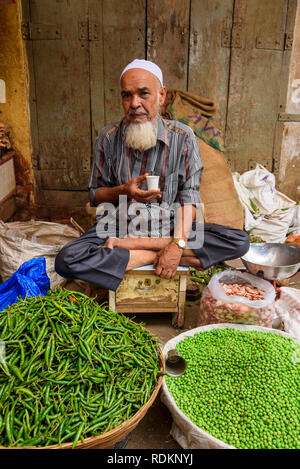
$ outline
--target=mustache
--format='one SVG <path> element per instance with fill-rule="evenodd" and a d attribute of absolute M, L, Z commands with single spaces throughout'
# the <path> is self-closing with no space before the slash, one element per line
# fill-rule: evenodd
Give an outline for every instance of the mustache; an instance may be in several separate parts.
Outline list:
<path fill-rule="evenodd" d="M 128 112 L 128 115 L 135 115 L 137 113 L 143 115 L 147 115 L 148 117 L 149 113 L 146 111 L 141 111 L 138 109 L 136 110 L 132 110 Z"/>

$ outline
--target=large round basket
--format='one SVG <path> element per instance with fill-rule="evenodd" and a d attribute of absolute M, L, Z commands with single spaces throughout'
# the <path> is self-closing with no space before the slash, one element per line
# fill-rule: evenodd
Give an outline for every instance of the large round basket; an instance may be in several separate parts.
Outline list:
<path fill-rule="evenodd" d="M 95 436 L 85 439 L 84 443 L 79 441 L 76 446 L 76 449 L 106 449 L 111 447 L 124 438 L 137 426 L 154 402 L 157 396 L 163 381 L 163 376 L 160 375 L 154 390 L 148 401 L 128 420 L 111 430 L 99 436 Z M 0 449 L 71 449 L 73 444 L 72 442 L 68 443 L 64 443 L 60 445 L 54 445 L 43 447 L 29 446 L 20 448 L 12 447 L 0 447 Z M 160 369 L 162 373 L 164 370 L 164 360 L 161 348 L 158 347 L 160 362 Z"/>

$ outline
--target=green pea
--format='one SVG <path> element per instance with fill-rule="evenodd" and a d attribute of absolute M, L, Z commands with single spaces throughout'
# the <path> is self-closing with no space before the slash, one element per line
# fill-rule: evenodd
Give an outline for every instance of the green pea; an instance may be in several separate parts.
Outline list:
<path fill-rule="evenodd" d="M 188 365 L 185 374 L 177 378 L 166 377 L 167 386 L 179 409 L 188 416 L 195 425 L 228 444 L 240 448 L 300 448 L 300 407 L 299 400 L 300 368 L 298 364 L 292 362 L 293 340 L 277 334 L 258 331 L 242 331 L 230 328 L 202 332 L 186 338 L 177 344 L 178 351 L 186 360 Z M 289 418 L 295 415 L 295 421 Z"/>

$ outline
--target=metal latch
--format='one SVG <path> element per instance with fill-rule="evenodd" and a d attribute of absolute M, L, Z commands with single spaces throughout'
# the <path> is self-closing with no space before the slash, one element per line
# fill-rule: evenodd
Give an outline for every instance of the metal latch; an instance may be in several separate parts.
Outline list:
<path fill-rule="evenodd" d="M 29 22 L 27 23 L 22 23 L 22 35 L 23 39 L 32 40 L 60 40 L 62 37 L 62 28 L 60 24 L 53 24 L 35 23 Z"/>
<path fill-rule="evenodd" d="M 234 23 L 233 27 L 231 28 L 223 28 L 221 35 L 221 41 L 222 47 L 233 48 L 242 48 L 244 43 L 243 26 L 243 22 L 239 17 Z"/>
<path fill-rule="evenodd" d="M 78 36 L 79 40 L 84 41 L 98 41 L 100 38 L 100 27 L 99 23 L 92 22 L 88 21 L 82 21 L 78 23 Z"/>

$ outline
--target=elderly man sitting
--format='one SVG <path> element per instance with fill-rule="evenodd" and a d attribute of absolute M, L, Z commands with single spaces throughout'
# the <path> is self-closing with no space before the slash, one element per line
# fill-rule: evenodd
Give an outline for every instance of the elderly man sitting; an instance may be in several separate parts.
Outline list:
<path fill-rule="evenodd" d="M 178 265 L 192 266 L 205 269 L 221 261 L 236 258 L 246 253 L 249 247 L 249 236 L 243 231 L 219 225 L 206 224 L 195 220 L 197 208 L 200 204 L 199 192 L 202 164 L 197 142 L 192 130 L 182 123 L 161 118 L 159 111 L 164 102 L 166 94 L 161 70 L 156 64 L 145 60 L 135 60 L 124 69 L 121 75 L 121 96 L 125 117 L 119 122 L 104 128 L 97 139 L 89 185 L 91 205 L 102 207 L 95 225 L 80 237 L 64 246 L 56 258 L 55 266 L 57 273 L 66 278 L 78 278 L 115 291 L 123 278 L 126 271 L 143 265 L 154 264 L 156 275 L 168 279 L 175 275 Z M 159 175 L 159 189 L 147 190 L 146 178 L 148 174 Z"/>

